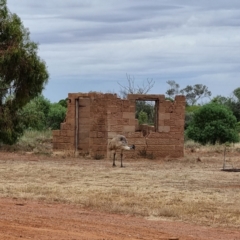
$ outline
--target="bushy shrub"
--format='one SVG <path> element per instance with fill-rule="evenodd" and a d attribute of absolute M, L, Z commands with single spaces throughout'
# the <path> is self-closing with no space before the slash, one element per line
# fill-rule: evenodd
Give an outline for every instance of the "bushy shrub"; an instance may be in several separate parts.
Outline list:
<path fill-rule="evenodd" d="M 46 129 L 46 123 L 47 117 L 50 107 L 50 101 L 46 99 L 42 96 L 38 96 L 32 100 L 27 104 L 26 104 L 20 112 L 20 113 L 22 117 L 22 123 L 25 129 L 43 130 Z"/>
<path fill-rule="evenodd" d="M 55 104 L 51 104 L 49 112 L 47 118 L 47 126 L 52 129 L 54 130 L 56 129 L 60 129 L 60 124 L 65 121 L 64 120 L 66 115 L 66 108 L 62 106 L 62 105 L 58 103 L 53 103 Z"/>
<path fill-rule="evenodd" d="M 148 116 L 146 112 L 142 111 L 140 111 L 138 119 L 139 120 L 139 124 L 143 124 L 148 122 Z"/>
<path fill-rule="evenodd" d="M 203 106 L 195 112 L 193 118 L 188 127 L 186 131 L 187 136 L 191 139 L 202 144 L 206 144 L 208 143 L 212 144 L 219 143 L 221 144 L 227 142 L 238 142 L 239 138 L 237 128 L 237 122 L 236 118 L 230 110 L 226 107 L 222 105 L 218 104 L 211 103 Z"/>
<path fill-rule="evenodd" d="M 240 122 L 238 122 L 237 125 L 237 130 L 239 134 L 240 132 Z"/>

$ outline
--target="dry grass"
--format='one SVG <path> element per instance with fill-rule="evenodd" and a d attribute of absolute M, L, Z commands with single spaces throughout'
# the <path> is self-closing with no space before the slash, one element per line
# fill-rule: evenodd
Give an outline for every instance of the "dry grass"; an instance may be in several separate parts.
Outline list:
<path fill-rule="evenodd" d="M 125 161 L 125 168 L 117 167 L 112 169 L 110 161 L 106 160 L 94 161 L 96 160 L 46 158 L 42 161 L 29 161 L 6 158 L 0 158 L 0 197 L 5 197 L 29 199 L 54 202 L 61 202 L 81 205 L 81 206 L 108 212 L 121 213 L 139 215 L 152 219 L 171 219 L 199 223 L 204 225 L 236 227 L 240 226 L 240 172 L 232 173 L 219 171 L 222 167 L 222 154 L 212 150 L 208 152 L 204 149 L 200 149 L 196 152 L 186 153 L 186 157 L 180 160 L 139 160 Z M 239 156 L 237 151 L 229 160 L 237 167 Z"/>
<path fill-rule="evenodd" d="M 31 151 L 35 153 L 46 154 L 48 155 L 52 153 L 52 131 L 50 130 L 41 131 L 33 130 L 26 130 L 23 135 L 16 144 L 12 145 L 6 145 L 2 144 L 0 145 L 0 149 L 6 151 L 16 151 L 29 152 Z"/>

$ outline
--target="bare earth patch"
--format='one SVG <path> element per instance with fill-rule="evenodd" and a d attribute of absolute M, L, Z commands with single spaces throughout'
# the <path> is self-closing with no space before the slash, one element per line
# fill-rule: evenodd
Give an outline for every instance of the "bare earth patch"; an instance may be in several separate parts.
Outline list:
<path fill-rule="evenodd" d="M 125 168 L 118 167 L 112 169 L 110 160 L 96 160 L 41 156 L 12 153 L 0 153 L 0 239 L 97 239 L 172 239 L 209 239 L 240 240 L 240 172 L 231 173 L 221 171 L 223 154 L 219 152 L 188 151 L 184 159 L 176 160 L 151 160 L 141 159 L 124 161 Z M 228 153 L 228 162 L 239 168 L 239 153 Z"/>

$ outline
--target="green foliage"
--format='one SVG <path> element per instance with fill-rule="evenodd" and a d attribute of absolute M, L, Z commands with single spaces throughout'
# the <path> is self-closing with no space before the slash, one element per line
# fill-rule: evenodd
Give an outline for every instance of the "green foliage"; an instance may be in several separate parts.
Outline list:
<path fill-rule="evenodd" d="M 148 122 L 148 117 L 147 113 L 141 110 L 139 113 L 138 118 L 139 124 L 143 124 Z"/>
<path fill-rule="evenodd" d="M 185 95 L 186 99 L 188 105 L 192 106 L 196 104 L 199 99 L 206 97 L 210 97 L 211 95 L 211 93 L 205 85 L 200 84 L 196 84 L 193 86 L 188 85 L 188 86 L 181 90 L 180 91 L 181 94 Z"/>
<path fill-rule="evenodd" d="M 180 85 L 178 84 L 173 80 L 170 80 L 166 82 L 169 86 L 169 88 L 166 92 L 166 93 L 170 99 L 174 99 L 176 95 L 180 94 L 185 95 L 187 104 L 188 106 L 192 106 L 196 104 L 199 99 L 206 97 L 210 97 L 211 95 L 211 93 L 205 85 L 200 84 L 196 84 L 192 86 L 188 85 L 184 88 L 180 90 Z"/>
<path fill-rule="evenodd" d="M 44 130 L 47 126 L 46 127 L 47 117 L 49 113 L 51 103 L 50 102 L 50 101 L 46 99 L 42 96 L 38 96 L 32 100 L 27 104 L 24 107 L 20 112 L 22 117 L 22 119 L 21 121 L 24 129 Z"/>
<path fill-rule="evenodd" d="M 238 122 L 237 125 L 237 130 L 239 134 L 240 132 L 240 122 Z"/>
<path fill-rule="evenodd" d="M 47 126 L 53 130 L 60 129 L 60 124 L 65 121 L 64 120 L 66 115 L 66 111 L 67 109 L 60 104 L 58 103 L 53 103 L 55 104 L 51 104 L 49 112 L 47 118 Z"/>
<path fill-rule="evenodd" d="M 198 105 L 194 105 L 192 106 L 186 106 L 185 119 L 185 124 L 184 128 L 187 129 L 194 116 L 194 112 L 200 108 L 202 107 Z"/>
<path fill-rule="evenodd" d="M 168 80 L 167 83 L 169 86 L 169 88 L 166 92 L 166 93 L 170 99 L 174 99 L 177 94 L 178 96 L 179 92 L 180 85 L 175 82 L 174 80 Z"/>
<path fill-rule="evenodd" d="M 66 108 L 61 105 L 62 104 L 56 103 L 52 103 L 48 100 L 42 96 L 38 96 L 29 102 L 21 111 L 22 120 L 21 121 L 22 124 L 24 129 L 27 129 L 42 130 L 50 128 L 55 130 L 56 129 L 60 129 L 60 124 L 64 121 L 66 114 Z"/>
<path fill-rule="evenodd" d="M 198 105 L 194 105 L 192 106 L 186 106 L 186 112 L 190 112 L 188 113 L 193 112 L 199 109 L 200 108 L 202 107 Z"/>
<path fill-rule="evenodd" d="M 58 103 L 62 106 L 66 108 L 67 108 L 67 106 L 68 98 L 64 99 L 61 99 Z"/>
<path fill-rule="evenodd" d="M 18 138 L 22 136 L 24 130 L 19 120 L 20 117 L 18 113 L 14 107 L 11 103 L 11 101 L 7 101 L 5 104 L 4 109 L 0 107 L 1 114 L 0 115 L 0 143 L 10 144 L 14 144 L 18 139 Z"/>
<path fill-rule="evenodd" d="M 155 115 L 154 105 L 145 101 L 137 101 L 136 104 L 136 117 L 139 121 L 139 124 L 147 123 L 150 124 L 154 124 L 154 113 Z"/>
<path fill-rule="evenodd" d="M 48 74 L 45 62 L 40 59 L 37 54 L 38 48 L 37 44 L 31 41 L 30 40 L 30 33 L 23 25 L 20 18 L 16 14 L 12 14 L 8 9 L 5 0 L 0 0 L 0 120 L 0 142 L 10 143 L 14 143 L 22 133 L 21 114 L 19 114 L 19 110 L 32 99 L 42 92 L 43 89 L 48 80 Z"/>
<path fill-rule="evenodd" d="M 232 111 L 234 115 L 237 119 L 237 121 L 240 121 L 240 88 L 238 88 L 233 91 L 233 96 L 228 98 L 219 95 L 214 98 L 213 98 L 211 102 L 219 104 L 221 104 L 227 107 Z"/>
<path fill-rule="evenodd" d="M 187 129 L 189 125 L 193 119 L 194 115 L 194 112 L 185 112 L 185 122 L 184 129 Z"/>
<path fill-rule="evenodd" d="M 237 129 L 237 121 L 235 117 L 229 109 L 222 105 L 211 103 L 213 104 L 208 104 L 203 106 L 195 112 L 193 118 L 188 127 L 186 133 L 188 138 L 200 143 L 203 144 L 211 143 L 212 144 L 220 143 L 221 144 L 227 142 L 237 142 L 239 139 Z"/>

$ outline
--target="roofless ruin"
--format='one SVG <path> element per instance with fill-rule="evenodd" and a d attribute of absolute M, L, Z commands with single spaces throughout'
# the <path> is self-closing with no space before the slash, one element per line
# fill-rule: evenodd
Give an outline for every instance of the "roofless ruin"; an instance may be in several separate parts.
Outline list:
<path fill-rule="evenodd" d="M 68 93 L 68 107 L 65 122 L 61 124 L 61 130 L 53 130 L 53 151 L 65 151 L 73 152 L 77 155 L 88 154 L 92 156 L 108 156 L 108 150 L 107 145 L 111 138 L 118 134 L 122 134 L 127 137 L 129 144 L 135 144 L 136 148 L 135 152 L 127 153 L 132 157 L 136 156 L 143 150 L 157 158 L 167 157 L 178 158 L 184 156 L 184 130 L 185 108 L 185 96 L 176 96 L 173 102 L 166 100 L 164 95 L 147 95 L 129 94 L 127 99 L 118 98 L 116 94 L 106 94 L 92 92 L 88 93 Z M 145 124 L 139 125 L 138 121 L 135 117 L 136 103 L 138 100 L 151 101 L 155 101 L 155 108 L 154 125 L 150 126 Z"/>

